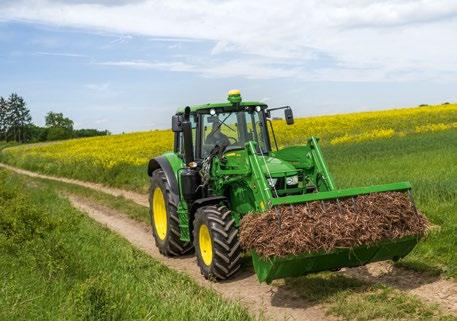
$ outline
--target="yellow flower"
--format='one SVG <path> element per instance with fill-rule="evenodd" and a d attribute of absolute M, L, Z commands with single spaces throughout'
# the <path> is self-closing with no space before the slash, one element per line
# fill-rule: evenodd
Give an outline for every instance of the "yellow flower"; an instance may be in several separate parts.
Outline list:
<path fill-rule="evenodd" d="M 453 122 L 455 123 L 444 124 L 446 123 L 429 124 L 420 126 L 416 126 L 415 130 L 417 133 L 432 132 L 445 130 L 453 128 L 457 128 L 457 122 Z"/>

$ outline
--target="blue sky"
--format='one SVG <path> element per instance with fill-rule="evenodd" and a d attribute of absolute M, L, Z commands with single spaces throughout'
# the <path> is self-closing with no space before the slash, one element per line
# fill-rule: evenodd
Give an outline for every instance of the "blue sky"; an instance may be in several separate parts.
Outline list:
<path fill-rule="evenodd" d="M 444 0 L 334 1 L 253 1 L 230 0 L 108 1 L 87 0 L 69 1 L 32 0 L 0 1 L 0 96 L 15 92 L 26 98 L 36 123 L 41 124 L 47 111 L 60 111 L 75 120 L 76 127 L 109 129 L 115 133 L 169 127 L 170 117 L 177 107 L 191 104 L 225 100 L 227 91 L 232 88 L 240 88 L 245 99 L 262 100 L 273 106 L 289 104 L 294 107 L 296 115 L 311 115 L 377 109 L 457 100 L 457 2 Z"/>

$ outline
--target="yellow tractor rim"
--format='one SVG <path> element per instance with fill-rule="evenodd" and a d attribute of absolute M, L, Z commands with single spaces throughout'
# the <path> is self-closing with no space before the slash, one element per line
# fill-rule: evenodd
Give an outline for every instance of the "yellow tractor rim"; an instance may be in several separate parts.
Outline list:
<path fill-rule="evenodd" d="M 199 247 L 201 256 L 205 265 L 210 266 L 212 262 L 213 253 L 211 237 L 207 225 L 203 224 L 202 224 L 199 229 Z"/>
<path fill-rule="evenodd" d="M 153 211 L 154 225 L 158 236 L 161 240 L 165 239 L 167 231 L 167 213 L 166 209 L 164 196 L 160 187 L 156 187 L 153 193 Z"/>

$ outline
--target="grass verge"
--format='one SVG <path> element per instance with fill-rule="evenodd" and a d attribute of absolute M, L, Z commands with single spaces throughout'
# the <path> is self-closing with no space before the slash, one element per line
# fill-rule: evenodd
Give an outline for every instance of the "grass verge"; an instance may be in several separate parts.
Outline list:
<path fill-rule="evenodd" d="M 18 145 L 18 143 L 14 142 L 12 142 L 0 141 L 0 151 L 6 148 L 11 147 Z"/>
<path fill-rule="evenodd" d="M 200 287 L 188 277 L 167 268 L 133 247 L 120 237 L 102 227 L 71 207 L 68 201 L 59 197 L 52 186 L 33 183 L 28 179 L 0 170 L 0 276 L 2 284 L 0 288 L 0 320 L 212 320 L 248 320 L 253 319 L 243 307 L 235 302 L 224 300 L 213 291 Z"/>
<path fill-rule="evenodd" d="M 305 277 L 293 279 L 286 279 L 279 285 L 288 288 L 294 288 L 299 295 L 313 302 L 318 302 L 327 306 L 327 313 L 341 318 L 348 321 L 389 320 L 432 321 L 456 321 L 457 317 L 444 314 L 437 305 L 429 304 L 412 295 L 407 295 L 403 292 L 386 286 L 381 284 L 370 284 L 334 273 L 326 272 L 325 273 L 313 274 Z"/>
<path fill-rule="evenodd" d="M 121 196 L 115 196 L 101 192 L 98 192 L 88 188 L 67 183 L 56 181 L 37 178 L 29 178 L 39 183 L 47 188 L 51 188 L 62 193 L 68 193 L 77 195 L 123 213 L 129 217 L 138 221 L 148 224 L 150 224 L 150 219 L 147 208 Z"/>

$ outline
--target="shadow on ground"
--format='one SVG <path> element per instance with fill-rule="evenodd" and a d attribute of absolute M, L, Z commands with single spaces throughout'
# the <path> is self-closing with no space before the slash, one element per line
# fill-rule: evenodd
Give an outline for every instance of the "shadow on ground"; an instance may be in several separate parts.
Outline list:
<path fill-rule="evenodd" d="M 302 309 L 306 309 L 315 305 L 322 305 L 329 301 L 340 293 L 345 292 L 358 293 L 367 291 L 372 287 L 378 285 L 385 285 L 402 290 L 411 290 L 439 280 L 439 275 L 429 275 L 417 272 L 401 267 L 396 266 L 388 262 L 378 262 L 361 267 L 344 269 L 339 272 L 326 272 L 311 274 L 304 277 L 275 280 L 271 285 L 271 305 L 278 307 Z M 246 261 L 242 268 L 233 279 L 222 282 L 225 283 L 237 282 L 253 277 L 254 273 L 252 266 Z"/>
<path fill-rule="evenodd" d="M 435 282 L 440 280 L 439 273 L 420 273 L 400 266 L 394 265 L 388 262 L 379 262 L 356 268 L 345 269 L 340 273 L 346 276 L 358 279 L 370 283 L 380 283 L 402 290 L 412 290 L 421 286 Z"/>

